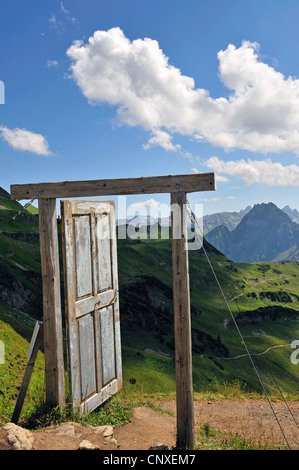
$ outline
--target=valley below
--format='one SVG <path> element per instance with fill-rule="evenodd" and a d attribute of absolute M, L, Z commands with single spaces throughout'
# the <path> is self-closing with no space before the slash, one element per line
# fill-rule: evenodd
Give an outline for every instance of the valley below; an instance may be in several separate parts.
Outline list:
<path fill-rule="evenodd" d="M 271 429 L 273 445 L 283 445 L 280 438 L 274 439 L 276 424 L 265 397 L 263 389 L 244 346 L 245 342 L 267 393 L 276 401 L 284 426 L 288 426 L 284 398 L 291 403 L 298 418 L 298 363 L 292 343 L 299 339 L 298 313 L 299 309 L 299 262 L 287 260 L 247 262 L 235 262 L 204 239 L 205 250 L 230 307 L 229 311 L 202 249 L 189 252 L 192 330 L 193 379 L 198 439 L 202 438 L 203 426 L 211 435 L 211 428 L 241 434 L 261 443 L 263 432 L 267 442 L 271 440 L 267 433 Z M 133 239 L 118 240 L 118 264 L 123 374 L 124 384 L 123 399 L 130 399 L 134 410 L 145 402 L 169 413 L 173 420 L 175 412 L 173 397 L 175 390 L 171 240 Z M 25 365 L 28 346 L 36 320 L 42 320 L 41 274 L 38 229 L 38 215 L 25 209 L 2 192 L 0 196 L 0 227 L 6 227 L 0 231 L 0 339 L 5 347 L 5 361 L 0 366 L 0 424 L 8 422 L 14 407 Z M 20 421 L 26 426 L 44 398 L 44 359 L 42 346 L 37 361 Z M 273 429 L 267 420 L 267 412 L 272 415 Z M 63 332 L 66 340 L 64 309 L 63 310 Z M 61 281 L 62 306 L 64 304 L 64 289 Z M 159 413 L 160 420 L 170 417 Z M 65 344 L 65 366 L 67 371 L 67 357 Z M 134 411 L 131 420 L 137 419 Z M 19 212 L 13 222 L 11 217 Z M 60 246 L 61 251 L 61 235 L 59 226 Z M 290 427 L 289 435 L 295 434 Z M 248 208 L 244 217 L 250 213 Z M 61 262 L 61 280 L 63 275 Z"/>

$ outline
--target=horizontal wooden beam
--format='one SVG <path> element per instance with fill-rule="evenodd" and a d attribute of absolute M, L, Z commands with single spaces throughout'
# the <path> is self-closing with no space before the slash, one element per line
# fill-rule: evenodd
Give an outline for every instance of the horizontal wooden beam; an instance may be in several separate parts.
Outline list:
<path fill-rule="evenodd" d="M 49 183 L 20 184 L 11 185 L 11 198 L 15 200 L 31 199 L 35 198 L 39 199 L 50 198 L 62 198 L 104 196 L 143 194 L 166 193 L 174 193 L 180 191 L 188 193 L 191 192 L 215 190 L 215 173 L 200 173 L 198 174 L 176 175 L 145 177 L 116 179 L 76 181 L 55 182 Z"/>

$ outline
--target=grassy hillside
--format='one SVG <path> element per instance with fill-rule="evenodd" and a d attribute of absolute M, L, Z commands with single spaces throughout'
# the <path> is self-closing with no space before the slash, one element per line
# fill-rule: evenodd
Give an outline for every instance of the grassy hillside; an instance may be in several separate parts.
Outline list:
<path fill-rule="evenodd" d="M 259 317 L 257 322 L 254 314 L 248 315 L 239 325 L 243 336 L 269 391 L 274 392 L 272 375 L 284 390 L 291 393 L 298 390 L 297 377 L 297 366 L 290 362 L 290 340 L 298 338 L 298 316 L 299 304 L 298 289 L 299 263 L 279 263 L 237 264 L 232 262 L 215 250 L 210 249 L 209 255 L 234 315 L 238 316 L 243 312 L 254 312 L 261 307 L 275 306 L 280 308 L 280 314 L 271 320 L 267 314 L 264 320 Z M 119 272 L 121 291 L 122 338 L 123 344 L 141 350 L 148 348 L 171 355 L 169 361 L 173 360 L 174 350 L 172 318 L 173 319 L 172 301 L 171 244 L 166 240 L 145 242 L 122 242 L 119 247 Z M 245 350 L 205 258 L 201 252 L 189 252 L 192 317 L 192 330 L 194 373 L 194 387 L 197 392 L 207 388 L 217 389 L 220 383 L 237 380 L 243 383 L 245 388 L 250 390 L 261 391 L 251 364 L 245 355 Z M 277 302 L 275 295 L 265 296 L 264 292 L 275 293 L 285 292 L 289 295 Z M 140 365 L 140 357 L 136 362 L 136 370 Z"/>
<path fill-rule="evenodd" d="M 27 361 L 28 342 L 20 335 L 7 323 L 0 320 L 0 339 L 4 344 L 5 360 L 4 364 L 0 364 L 0 423 L 2 423 L 10 421 L 18 394 Z M 39 351 L 36 361 L 34 370 L 31 379 L 24 404 L 22 418 L 31 414 L 42 404 L 44 396 L 44 359 L 43 354 Z"/>
<path fill-rule="evenodd" d="M 140 396 L 148 394 L 170 394 L 175 393 L 171 240 L 118 240 L 118 257 L 123 367 L 126 394 Z M 234 263 L 206 243 L 207 251 L 240 329 L 268 391 L 277 395 L 274 379 L 286 395 L 298 398 L 298 365 L 292 364 L 290 342 L 299 336 L 298 320 L 299 302 L 299 263 L 287 262 L 258 263 L 254 264 Z M 28 346 L 34 326 L 34 318 L 42 318 L 42 305 L 37 217 L 27 213 L 20 215 L 0 237 L 0 340 L 5 343 L 5 365 L 0 365 L 0 401 L 5 417 L 13 405 L 24 368 Z M 261 389 L 229 312 L 223 300 L 202 250 L 189 252 L 190 273 L 194 391 L 200 393 L 214 393 L 236 387 L 244 393 L 262 393 Z M 36 370 L 39 385 L 43 380 L 42 364 Z M 0 213 L 0 224 L 3 213 L 14 212 L 3 209 Z M 31 406 L 38 399 L 30 397 Z"/>

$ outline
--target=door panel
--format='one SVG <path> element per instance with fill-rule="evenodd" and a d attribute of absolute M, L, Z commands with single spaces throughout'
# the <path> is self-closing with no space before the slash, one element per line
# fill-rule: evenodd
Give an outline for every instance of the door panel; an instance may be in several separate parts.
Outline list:
<path fill-rule="evenodd" d="M 91 411 L 121 388 L 122 378 L 120 335 L 116 235 L 114 202 L 98 201 L 61 201 L 65 289 L 66 309 L 66 319 L 68 342 L 68 358 L 72 399 L 74 408 L 79 408 L 82 412 Z"/>
<path fill-rule="evenodd" d="M 94 350 L 95 350 L 94 339 L 94 327 L 93 316 L 90 314 L 81 318 L 78 322 L 78 333 L 79 355 L 79 361 L 82 366 L 84 363 L 84 367 L 81 367 L 81 399 L 82 401 L 97 391 L 96 382 L 96 364 Z"/>
<path fill-rule="evenodd" d="M 110 233 L 109 218 L 108 214 L 101 214 L 96 216 L 96 226 L 98 245 L 97 256 L 98 254 L 98 292 L 103 291 L 112 287 L 112 269 L 111 250 L 109 249 L 110 239 Z"/>
<path fill-rule="evenodd" d="M 103 385 L 105 385 L 110 381 L 115 378 L 115 348 L 114 344 L 111 340 L 114 336 L 114 326 L 113 307 L 111 306 L 101 310 L 100 315 L 101 342 L 102 346 L 103 378 Z"/>
<path fill-rule="evenodd" d="M 92 286 L 92 276 L 91 253 L 90 230 L 90 216 L 81 216 L 79 217 L 74 217 L 74 231 L 75 249 L 76 271 L 77 300 L 78 299 L 92 294 L 93 291 Z"/>

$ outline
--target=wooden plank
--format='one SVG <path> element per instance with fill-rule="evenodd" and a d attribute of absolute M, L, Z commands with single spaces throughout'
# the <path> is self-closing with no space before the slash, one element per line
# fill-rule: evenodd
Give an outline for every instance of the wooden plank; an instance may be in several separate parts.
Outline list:
<path fill-rule="evenodd" d="M 46 402 L 54 406 L 57 406 L 65 402 L 64 374 L 62 325 L 61 306 L 60 283 L 59 259 L 57 225 L 56 204 L 56 199 L 43 199 L 39 201 L 39 216 L 40 246 L 42 270 L 43 304 L 44 326 L 44 341 L 45 363 L 46 387 Z"/>
<path fill-rule="evenodd" d="M 96 394 L 90 397 L 79 406 L 79 411 L 82 413 L 87 413 L 94 410 L 97 407 L 103 403 L 110 398 L 113 394 L 117 393 L 120 387 L 119 379 L 115 379 L 103 388 L 101 392 L 101 395 Z"/>
<path fill-rule="evenodd" d="M 43 323 L 38 321 L 37 321 L 34 329 L 28 352 L 28 360 L 24 375 L 16 403 L 11 421 L 13 423 L 17 425 L 22 408 L 27 391 L 32 373 L 38 352 L 40 343 L 42 337 L 43 331 Z"/>
<path fill-rule="evenodd" d="M 78 333 L 79 355 L 80 363 L 85 365 L 81 370 L 81 377 L 80 375 L 81 383 L 81 401 L 83 401 L 88 397 L 96 392 L 96 366 L 94 352 L 95 345 L 94 342 L 95 331 L 94 330 L 94 322 L 93 315 L 89 314 L 81 318 L 78 322 Z"/>
<path fill-rule="evenodd" d="M 119 299 L 118 292 L 119 294 L 118 275 L 118 261 L 117 250 L 116 227 L 116 220 L 115 205 L 112 205 L 111 208 L 110 229 L 111 237 L 111 246 L 112 268 L 112 273 L 113 287 L 115 294 L 113 306 L 114 314 L 114 328 L 115 332 L 114 336 L 115 346 L 115 364 L 116 376 L 119 388 L 123 387 L 122 386 L 122 362 L 121 341 L 120 322 Z"/>
<path fill-rule="evenodd" d="M 32 362 L 34 354 L 34 347 L 35 349 L 37 343 L 40 341 L 42 333 L 43 333 L 43 322 L 37 321 L 33 332 L 28 351 L 27 355 L 27 359 L 28 363 Z"/>
<path fill-rule="evenodd" d="M 100 214 L 96 215 L 96 228 L 98 244 L 97 254 L 98 268 L 98 292 L 103 291 L 112 287 L 112 274 L 111 245 L 110 229 L 109 218 L 110 220 L 109 214 Z"/>
<path fill-rule="evenodd" d="M 90 217 L 87 215 L 74 217 L 75 243 L 75 251 L 76 271 L 77 283 L 76 281 L 77 293 L 77 299 L 91 295 L 93 291 L 92 280 L 92 259 L 90 253 L 91 242 L 90 237 Z"/>
<path fill-rule="evenodd" d="M 189 286 L 188 242 L 187 225 L 187 221 L 183 214 L 183 203 L 179 193 L 173 193 L 171 196 L 172 218 L 172 248 L 173 270 L 174 324 L 175 348 L 176 395 L 177 413 L 177 449 L 194 449 L 195 442 L 194 429 L 193 381 L 192 380 L 192 358 L 191 335 L 190 291 Z"/>
<path fill-rule="evenodd" d="M 114 327 L 114 316 L 113 307 L 111 306 L 106 308 L 99 310 L 101 335 L 102 355 L 103 377 L 103 385 L 105 385 L 113 379 L 115 378 L 115 350 Z"/>
<path fill-rule="evenodd" d="M 82 181 L 72 181 L 45 183 L 23 184 L 11 185 L 11 198 L 16 200 L 31 199 L 36 197 L 41 198 L 60 198 L 85 197 L 113 195 L 147 194 L 162 193 L 171 193 L 181 191 L 188 192 L 216 190 L 214 173 L 200 173 L 198 174 L 174 175 L 132 178 L 113 179 Z M 37 196 L 39 191 L 43 191 L 41 195 Z"/>
<path fill-rule="evenodd" d="M 75 309 L 75 314 L 77 319 L 83 315 L 93 312 L 96 306 L 98 308 L 102 308 L 116 302 L 115 293 L 114 289 L 110 289 L 104 292 L 101 292 L 95 296 L 91 296 L 80 300 L 76 302 Z"/>

